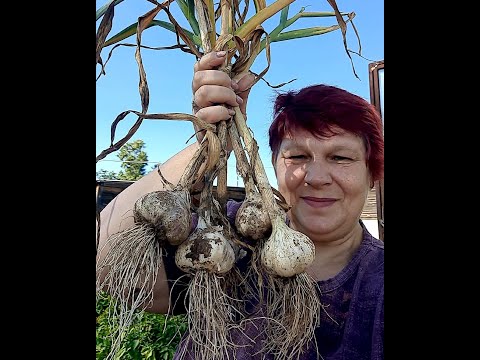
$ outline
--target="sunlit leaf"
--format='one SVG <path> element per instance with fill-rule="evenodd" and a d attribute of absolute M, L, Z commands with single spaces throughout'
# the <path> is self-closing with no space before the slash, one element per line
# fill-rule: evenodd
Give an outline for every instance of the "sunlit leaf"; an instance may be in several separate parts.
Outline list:
<path fill-rule="evenodd" d="M 337 24 L 333 26 L 325 27 L 315 27 L 295 30 L 283 32 L 274 37 L 271 37 L 269 41 L 274 42 L 289 40 L 302 38 L 321 35 L 327 33 L 337 30 L 340 28 Z M 262 51 L 265 46 L 265 39 L 263 39 L 261 44 Z"/>
<path fill-rule="evenodd" d="M 104 47 L 117 43 L 131 36 L 136 34 L 137 28 L 137 23 L 135 23 L 130 25 L 115 35 L 110 38 L 104 43 Z M 145 28 L 149 28 L 153 26 L 159 26 L 168 30 L 176 34 L 174 25 L 169 22 L 158 20 L 152 20 L 150 24 Z M 197 46 L 201 46 L 201 42 L 199 37 L 193 33 L 183 28 L 182 28 L 184 32 Z"/>
<path fill-rule="evenodd" d="M 107 9 L 109 5 L 113 2 L 115 2 L 114 7 L 125 0 L 111 0 L 106 4 L 104 5 L 96 11 L 96 20 L 97 20 L 102 16 L 103 16 Z"/>
<path fill-rule="evenodd" d="M 185 17 L 189 23 L 194 33 L 194 34 L 198 36 L 200 32 L 197 20 L 195 16 L 194 4 L 194 0 L 176 0 L 176 1 L 179 6 Z"/>

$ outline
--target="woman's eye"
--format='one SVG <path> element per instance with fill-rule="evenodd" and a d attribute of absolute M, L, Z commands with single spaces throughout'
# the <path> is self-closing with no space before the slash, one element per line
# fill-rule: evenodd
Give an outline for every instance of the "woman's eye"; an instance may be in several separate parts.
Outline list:
<path fill-rule="evenodd" d="M 335 161 L 347 161 L 351 160 L 350 158 L 342 156 L 336 155 L 335 155 L 331 158 Z"/>
<path fill-rule="evenodd" d="M 304 155 L 291 155 L 293 156 L 289 156 L 288 159 L 294 159 L 292 160 L 299 159 L 303 159 L 307 157 Z"/>

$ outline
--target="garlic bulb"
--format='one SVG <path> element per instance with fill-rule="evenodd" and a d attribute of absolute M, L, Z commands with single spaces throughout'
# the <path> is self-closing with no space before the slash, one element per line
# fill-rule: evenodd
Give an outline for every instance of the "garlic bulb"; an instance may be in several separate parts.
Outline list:
<path fill-rule="evenodd" d="M 189 193 L 186 191 L 168 191 L 156 191 L 146 194 L 136 201 L 133 212 L 134 214 L 134 219 L 136 223 L 147 223 L 153 225 L 159 238 L 167 240 L 171 245 L 178 245 L 184 241 L 190 233 L 192 220 L 189 201 Z"/>
<path fill-rule="evenodd" d="M 269 215 L 265 208 L 261 196 L 258 192 L 248 193 L 245 199 L 237 212 L 235 219 L 235 227 L 242 236 L 250 238 L 254 240 L 258 240 L 267 236 L 268 236 L 272 226 Z"/>
<path fill-rule="evenodd" d="M 315 248 L 313 243 L 309 237 L 302 233 L 288 227 L 280 217 L 274 219 L 272 229 L 272 233 L 261 250 L 261 261 L 267 272 L 273 275 L 285 277 L 290 277 L 303 272 L 313 261 L 315 257 Z"/>
<path fill-rule="evenodd" d="M 186 272 L 190 272 L 198 270 L 206 270 L 213 273 L 222 274 L 228 272 L 233 266 L 235 262 L 235 253 L 231 245 L 222 233 L 223 227 L 219 226 L 206 225 L 202 217 L 199 217 L 199 224 L 193 233 L 177 248 L 175 256 L 176 265 L 182 270 Z"/>

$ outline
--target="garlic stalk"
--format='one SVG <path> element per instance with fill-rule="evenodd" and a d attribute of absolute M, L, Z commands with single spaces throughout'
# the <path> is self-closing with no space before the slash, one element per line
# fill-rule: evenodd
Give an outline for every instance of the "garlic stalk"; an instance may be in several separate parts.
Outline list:
<path fill-rule="evenodd" d="M 234 119 L 241 137 L 245 144 L 253 168 L 257 186 L 272 223 L 272 232 L 268 239 L 262 239 L 257 246 L 254 260 L 260 252 L 260 268 L 266 272 L 264 279 L 259 277 L 259 285 L 266 287 L 266 298 L 263 297 L 263 288 L 260 288 L 260 301 L 265 301 L 267 325 L 265 329 L 267 340 L 263 350 L 274 355 L 276 360 L 289 360 L 298 359 L 310 344 L 314 343 L 315 329 L 320 323 L 321 304 L 315 281 L 305 272 L 306 268 L 312 264 L 315 258 L 315 247 L 310 238 L 304 234 L 290 228 L 286 225 L 285 220 L 286 213 L 276 201 L 260 158 L 257 151 L 258 147 L 246 124 L 240 109 L 236 106 Z"/>
<path fill-rule="evenodd" d="M 244 182 L 245 192 L 245 197 L 243 202 L 237 212 L 235 219 L 235 226 L 238 232 L 243 236 L 254 240 L 258 240 L 268 235 L 272 227 L 269 215 L 265 208 L 260 194 L 256 189 L 250 166 L 246 157 L 238 132 L 235 122 L 232 122 L 229 127 L 229 133 L 233 149 L 237 162 L 237 170 Z"/>
<path fill-rule="evenodd" d="M 190 273 L 192 277 L 188 284 L 186 299 L 188 299 L 187 316 L 189 329 L 185 340 L 186 344 L 179 352 L 181 360 L 187 355 L 187 349 L 195 355 L 200 354 L 203 360 L 221 360 L 227 358 L 232 345 L 229 336 L 236 317 L 240 312 L 237 308 L 236 300 L 231 296 L 229 290 L 236 279 L 233 271 L 236 255 L 223 226 L 212 222 L 215 217 L 214 210 L 216 206 L 220 207 L 212 195 L 213 179 L 218 171 L 218 167 L 206 174 L 206 183 L 201 195 L 198 211 L 198 224 L 196 229 L 177 249 L 175 255 L 176 265 L 184 271 Z"/>
<path fill-rule="evenodd" d="M 234 119 L 241 137 L 242 137 L 254 169 L 257 186 L 272 223 L 272 233 L 261 252 L 261 261 L 267 271 L 273 275 L 285 276 L 289 277 L 303 272 L 313 261 L 315 257 L 315 248 L 313 242 L 305 235 L 286 226 L 284 218 L 285 213 L 281 207 L 277 204 L 267 176 L 261 160 L 256 150 L 258 147 L 245 122 L 243 115 L 238 107 L 236 107 Z M 285 260 L 285 263 L 281 264 L 278 262 Z M 269 250 L 275 250 L 271 254 Z"/>

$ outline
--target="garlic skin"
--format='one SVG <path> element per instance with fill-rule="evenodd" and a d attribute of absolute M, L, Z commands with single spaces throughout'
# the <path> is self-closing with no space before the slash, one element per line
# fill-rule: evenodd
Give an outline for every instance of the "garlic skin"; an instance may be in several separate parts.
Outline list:
<path fill-rule="evenodd" d="M 205 227 L 198 227 L 177 249 L 175 255 L 175 261 L 177 266 L 184 272 L 193 272 L 197 270 L 206 270 L 213 273 L 222 274 L 227 272 L 233 267 L 235 260 L 235 253 L 232 247 L 222 233 L 223 226 L 207 226 Z"/>
<path fill-rule="evenodd" d="M 260 194 L 256 193 L 247 196 L 238 210 L 235 219 L 235 226 L 237 230 L 242 236 L 256 240 L 266 237 L 269 233 L 272 227 L 271 221 L 267 211 L 263 204 Z"/>
<path fill-rule="evenodd" d="M 133 212 L 135 223 L 148 223 L 154 226 L 159 238 L 166 239 L 171 245 L 178 245 L 185 241 L 190 233 L 192 220 L 192 215 L 190 210 L 189 195 L 187 191 L 170 191 L 156 191 L 146 194 L 136 201 Z"/>
<path fill-rule="evenodd" d="M 291 277 L 305 271 L 305 269 L 313 263 L 315 256 L 315 246 L 309 237 L 302 233 L 288 227 L 280 217 L 274 219 L 271 236 L 266 241 L 260 253 L 261 262 L 267 272 L 273 275 L 277 275 L 283 277 Z"/>

